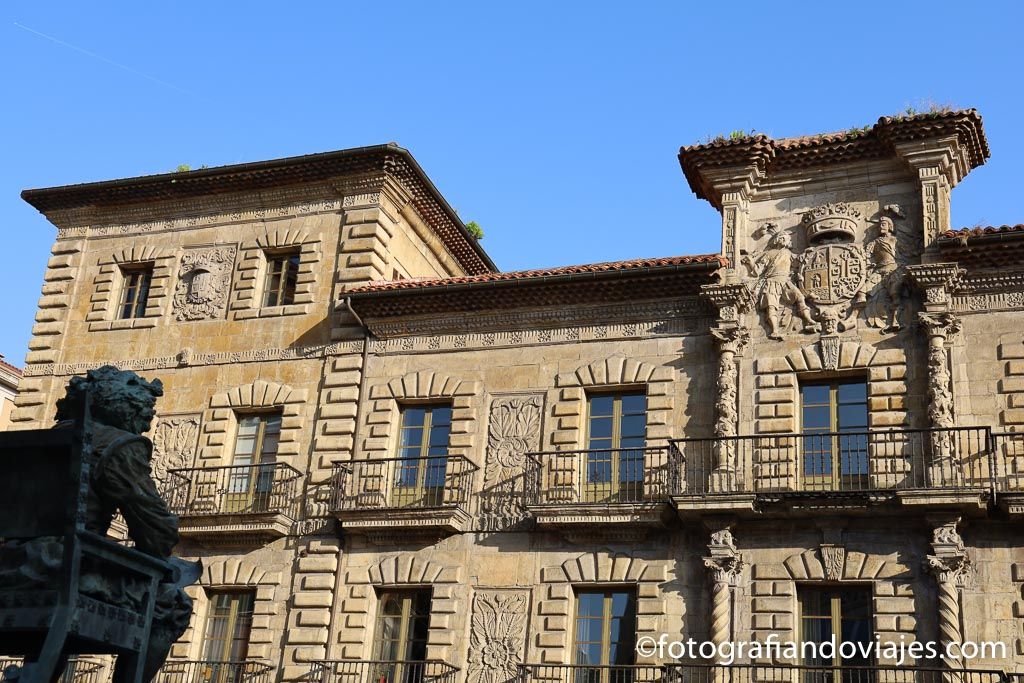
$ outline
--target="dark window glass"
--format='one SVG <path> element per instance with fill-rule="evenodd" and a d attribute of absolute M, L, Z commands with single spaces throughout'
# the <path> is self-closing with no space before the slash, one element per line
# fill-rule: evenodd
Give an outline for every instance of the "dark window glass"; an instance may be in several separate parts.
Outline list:
<path fill-rule="evenodd" d="M 635 630 L 635 594 L 631 591 L 620 589 L 576 591 L 576 618 L 574 636 L 573 664 L 581 665 L 602 666 L 617 665 L 629 665 L 634 663 Z M 592 670 L 577 670 L 577 681 L 599 681 L 610 680 L 614 683 L 625 681 L 622 677 L 627 672 L 615 672 L 609 680 L 607 670 L 596 669 Z"/>
<path fill-rule="evenodd" d="M 823 384 L 806 384 L 801 387 L 801 419 L 802 427 L 801 448 L 803 487 L 808 490 L 862 489 L 868 488 L 868 438 L 866 432 L 868 424 L 866 383 L 862 381 L 840 381 Z"/>

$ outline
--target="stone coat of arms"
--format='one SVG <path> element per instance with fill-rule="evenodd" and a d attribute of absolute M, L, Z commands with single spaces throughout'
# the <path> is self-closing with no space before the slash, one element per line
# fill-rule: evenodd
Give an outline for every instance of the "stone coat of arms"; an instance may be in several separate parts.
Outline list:
<path fill-rule="evenodd" d="M 857 244 L 834 243 L 810 247 L 804 252 L 799 270 L 799 279 L 802 290 L 807 298 L 819 304 L 830 305 L 847 302 L 856 297 L 861 296 L 867 279 L 867 260 L 862 247 Z"/>

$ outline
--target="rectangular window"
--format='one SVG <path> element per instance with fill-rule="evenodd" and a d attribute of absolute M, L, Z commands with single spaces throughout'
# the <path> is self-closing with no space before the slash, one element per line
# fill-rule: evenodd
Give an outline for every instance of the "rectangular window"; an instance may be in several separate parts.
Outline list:
<path fill-rule="evenodd" d="M 122 319 L 143 318 L 145 314 L 151 285 L 153 270 L 152 265 L 125 267 L 121 269 L 122 283 L 118 309 L 118 317 Z"/>
<path fill-rule="evenodd" d="M 443 499 L 452 412 L 451 406 L 446 404 L 405 406 L 401 410 L 401 428 L 392 505 L 398 507 L 434 507 L 443 504 Z"/>
<path fill-rule="evenodd" d="M 429 589 L 380 592 L 374 640 L 373 659 L 379 662 L 425 662 L 430 613 L 431 593 Z M 404 666 L 381 664 L 382 670 L 371 672 L 372 676 L 366 680 L 402 683 L 421 680 L 424 667 L 413 664 Z"/>
<path fill-rule="evenodd" d="M 204 633 L 202 651 L 205 662 L 239 662 L 246 660 L 252 621 L 255 596 L 253 592 L 240 592 L 212 591 L 208 593 L 209 604 Z M 230 678 L 228 668 L 219 671 L 225 675 L 204 677 L 204 681 L 214 679 L 221 681 Z"/>
<path fill-rule="evenodd" d="M 577 590 L 573 656 L 573 663 L 579 666 L 607 667 L 617 665 L 632 665 L 634 661 L 636 622 L 636 602 L 634 592 L 620 587 L 598 590 Z M 576 683 L 630 683 L 632 679 L 630 670 L 576 669 Z"/>
<path fill-rule="evenodd" d="M 297 250 L 287 252 L 267 253 L 266 258 L 266 275 L 264 285 L 263 306 L 267 307 L 293 304 L 294 302 L 300 255 Z"/>
<path fill-rule="evenodd" d="M 270 507 L 273 489 L 276 459 L 281 429 L 281 413 L 257 413 L 238 416 L 238 427 L 232 461 L 228 474 L 225 512 L 266 512 Z"/>
<path fill-rule="evenodd" d="M 803 487 L 808 490 L 860 490 L 869 488 L 867 387 L 865 381 L 837 381 L 829 383 L 805 384 L 801 386 L 801 438 Z"/>
<path fill-rule="evenodd" d="M 631 502 L 643 500 L 644 493 L 643 489 L 646 429 L 646 395 L 642 393 L 594 394 L 588 397 L 587 446 L 585 469 L 585 496 L 590 502 L 611 501 Z"/>
<path fill-rule="evenodd" d="M 873 642 L 871 604 L 871 588 L 863 587 L 798 586 L 798 601 L 800 613 L 800 631 L 803 665 L 830 668 L 862 666 L 871 666 L 874 659 L 863 657 L 859 647 L 853 658 L 843 659 L 838 651 L 830 658 L 821 657 L 821 652 L 811 653 L 803 644 L 827 642 L 835 635 L 837 644 L 844 641 L 866 645 Z M 829 672 L 809 670 L 804 678 L 809 683 L 843 681 L 870 683 L 863 678 L 864 671 L 854 670 L 845 672 L 851 676 L 836 676 Z"/>

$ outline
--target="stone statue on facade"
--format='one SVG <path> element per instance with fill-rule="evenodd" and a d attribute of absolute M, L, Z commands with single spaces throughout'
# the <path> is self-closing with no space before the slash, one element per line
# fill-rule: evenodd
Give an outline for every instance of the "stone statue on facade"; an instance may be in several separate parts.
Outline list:
<path fill-rule="evenodd" d="M 178 540 L 177 519 L 167 508 L 151 476 L 152 443 L 144 436 L 154 419 L 156 399 L 164 393 L 159 380 L 148 381 L 131 372 L 105 365 L 69 382 L 65 396 L 57 402 L 56 429 L 73 429 L 79 415 L 88 414 L 95 463 L 90 471 L 84 523 L 86 530 L 105 536 L 117 512 L 123 515 L 129 536 L 137 551 L 167 561 L 172 570 L 157 590 L 151 633 L 143 671 L 143 680 L 152 680 L 165 659 L 172 644 L 186 631 L 192 611 L 192 602 L 182 588 L 198 580 L 201 564 L 181 561 L 170 556 Z M 0 589 L 11 590 L 38 588 L 54 581 L 61 571 L 61 540 L 50 536 L 23 540 L 12 540 L 0 546 Z M 116 577 L 83 563 L 78 592 L 104 603 L 137 610 L 148 587 L 128 577 Z M 115 668 L 114 683 L 131 680 L 131 673 Z M 90 410 L 83 410 L 87 396 Z"/>
<path fill-rule="evenodd" d="M 879 220 L 879 236 L 866 245 L 871 274 L 868 306 L 866 314 L 869 325 L 880 328 L 887 332 L 894 332 L 901 329 L 903 301 L 906 297 L 906 273 L 901 260 L 901 253 L 904 251 L 892 217 L 884 213 Z M 886 212 L 898 217 L 903 215 L 897 205 L 890 205 L 884 208 Z"/>
<path fill-rule="evenodd" d="M 793 280 L 793 263 L 792 242 L 787 233 L 780 230 L 776 224 L 770 222 L 764 226 L 764 230 L 770 237 L 767 245 L 764 250 L 752 259 L 744 255 L 743 262 L 751 276 L 758 279 L 754 289 L 754 299 L 758 308 L 764 312 L 769 329 L 768 338 L 782 340 L 783 319 L 788 312 L 785 306 L 793 306 L 803 323 L 803 332 L 810 333 L 817 331 L 819 325 L 814 321 L 803 293 Z"/>

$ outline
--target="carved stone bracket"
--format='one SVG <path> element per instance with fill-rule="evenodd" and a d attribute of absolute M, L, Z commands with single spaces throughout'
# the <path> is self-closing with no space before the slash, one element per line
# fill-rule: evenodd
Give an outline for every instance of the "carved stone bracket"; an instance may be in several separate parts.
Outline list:
<path fill-rule="evenodd" d="M 952 299 L 952 292 L 957 289 L 965 271 L 954 263 L 934 263 L 907 266 L 906 270 L 911 281 L 923 294 L 923 305 L 926 312 L 943 312 L 948 310 Z"/>
<path fill-rule="evenodd" d="M 737 282 L 726 282 L 702 286 L 702 295 L 715 306 L 718 311 L 719 326 L 742 325 L 743 315 L 753 309 L 753 301 L 749 288 L 744 284 Z"/>

